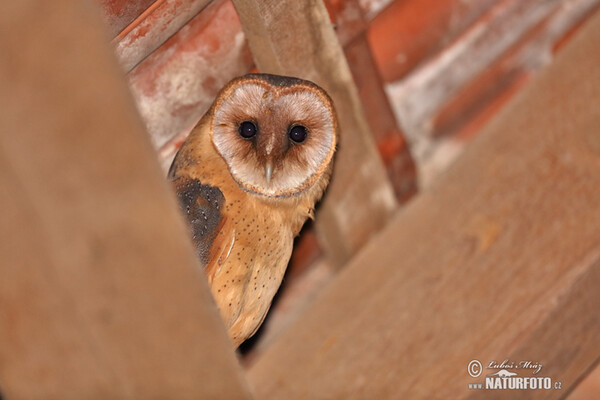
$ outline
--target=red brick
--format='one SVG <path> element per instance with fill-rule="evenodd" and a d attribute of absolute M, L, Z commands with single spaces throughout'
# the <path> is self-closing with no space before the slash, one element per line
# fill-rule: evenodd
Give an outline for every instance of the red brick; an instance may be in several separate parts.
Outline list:
<path fill-rule="evenodd" d="M 471 98 L 472 102 L 462 111 L 462 118 L 457 118 L 457 122 L 455 126 L 448 126 L 446 133 L 451 133 L 463 140 L 470 140 L 489 122 L 530 79 L 530 74 L 521 70 L 505 76 L 501 84 L 497 85 L 493 85 L 478 96 Z"/>
<path fill-rule="evenodd" d="M 340 43 L 344 46 L 367 29 L 367 25 L 363 17 L 363 12 L 357 0 L 325 0 L 324 2 L 330 15 L 331 20 L 333 24 Z"/>
<path fill-rule="evenodd" d="M 248 72 L 252 66 L 251 56 L 245 42 L 238 17 L 230 1 L 218 0 L 212 3 L 139 65 L 129 74 L 130 86 L 155 146 L 160 148 L 177 135 L 188 132 L 195 125 L 211 104 L 216 94 L 224 84 L 234 77 Z"/>
<path fill-rule="evenodd" d="M 462 2 L 458 0 L 395 0 L 371 22 L 368 31 L 369 42 L 375 59 L 384 81 L 391 82 L 400 79 L 425 59 L 433 55 L 455 38 L 490 8 L 497 0 L 482 0 L 475 2 Z"/>
<path fill-rule="evenodd" d="M 561 5 L 522 35 L 517 42 L 507 49 L 502 55 L 451 98 L 449 102 L 440 109 L 434 120 L 432 132 L 434 136 L 457 133 L 465 138 L 470 136 L 480 129 L 528 79 L 531 69 L 539 67 L 544 61 L 546 55 L 560 38 L 564 37 L 563 31 L 571 30 L 570 26 L 578 27 L 585 18 L 584 11 L 592 1 L 579 1 L 579 11 L 571 5 Z"/>
<path fill-rule="evenodd" d="M 370 21 L 394 0 L 358 0 L 358 2 L 366 19 L 366 20 Z"/>
<path fill-rule="evenodd" d="M 527 73 L 522 66 L 517 66 L 514 57 L 508 57 L 486 70 L 458 93 L 440 110 L 433 123 L 432 134 L 436 136 L 453 134 L 460 132 L 464 138 L 469 137 L 481 128 L 506 102 L 516 91 L 526 79 Z"/>

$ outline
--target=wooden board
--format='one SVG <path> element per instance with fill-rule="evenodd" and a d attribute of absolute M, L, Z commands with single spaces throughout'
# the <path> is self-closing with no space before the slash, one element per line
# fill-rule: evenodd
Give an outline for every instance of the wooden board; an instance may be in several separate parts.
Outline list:
<path fill-rule="evenodd" d="M 103 19 L 108 26 L 111 35 L 116 36 L 125 28 L 129 25 L 154 3 L 154 0 L 96 0 L 99 4 L 102 10 Z M 165 0 L 156 0 L 160 2 Z"/>
<path fill-rule="evenodd" d="M 600 358 L 591 372 L 584 377 L 581 381 L 572 392 L 567 395 L 566 400 L 586 400 L 595 398 L 600 391 Z"/>
<path fill-rule="evenodd" d="M 299 1 L 293 0 L 272 0 L 266 1 L 234 0 L 247 39 L 257 66 L 261 72 L 295 76 L 310 80 L 322 86 L 334 100 L 341 129 L 341 138 L 331 185 L 318 213 L 316 225 L 326 251 L 334 264 L 342 265 L 375 233 L 384 226 L 397 204 L 391 187 L 369 131 L 356 88 L 342 50 L 338 42 L 322 0 Z"/>
<path fill-rule="evenodd" d="M 114 39 L 115 51 L 124 70 L 128 72 L 159 47 L 209 4 L 211 0 L 162 0 L 156 1 L 130 24 Z"/>
<path fill-rule="evenodd" d="M 0 16 L 1 35 L 0 92 L 0 209 L 2 213 L 0 236 L 0 390 L 6 399 L 69 399 L 172 398 L 176 399 L 251 398 L 192 248 L 169 186 L 164 180 L 102 26 L 97 8 L 86 2 L 24 0 L 7 5 Z"/>
<path fill-rule="evenodd" d="M 274 343 L 248 372 L 259 399 L 362 399 L 407 398 L 413 399 L 486 397 L 503 398 L 563 398 L 600 356 L 599 284 L 600 280 L 600 110 L 597 100 L 600 94 L 600 52 L 600 14 L 596 15 L 560 54 L 558 59 L 519 95 L 478 138 L 440 181 L 402 210 L 385 231 L 365 248 L 290 328 Z M 467 388 L 484 380 L 468 375 L 467 368 L 471 359 L 484 363 L 504 360 L 542 362 L 541 375 L 562 382 L 562 390 L 485 392 Z"/>
<path fill-rule="evenodd" d="M 377 145 L 389 179 L 397 199 L 401 203 L 406 202 L 416 194 L 418 189 L 417 184 L 416 168 L 403 133 L 398 126 L 389 98 L 386 93 L 384 85 L 377 68 L 365 33 L 360 33 L 345 47 L 345 54 L 360 96 L 373 137 Z"/>

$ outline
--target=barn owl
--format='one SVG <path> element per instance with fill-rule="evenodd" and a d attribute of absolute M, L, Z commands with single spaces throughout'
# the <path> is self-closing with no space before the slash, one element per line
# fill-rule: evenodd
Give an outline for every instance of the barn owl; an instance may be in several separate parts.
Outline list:
<path fill-rule="evenodd" d="M 332 102 L 325 91 L 311 82 L 294 78 L 264 74 L 250 74 L 233 80 L 220 91 L 211 107 L 191 133 L 178 152 L 169 171 L 169 178 L 173 183 L 183 212 L 189 224 L 194 244 L 205 271 L 215 301 L 235 347 L 254 334 L 261 324 L 280 285 L 292 252 L 293 240 L 308 217 L 312 219 L 315 204 L 321 197 L 330 179 L 337 139 L 337 122 Z"/>

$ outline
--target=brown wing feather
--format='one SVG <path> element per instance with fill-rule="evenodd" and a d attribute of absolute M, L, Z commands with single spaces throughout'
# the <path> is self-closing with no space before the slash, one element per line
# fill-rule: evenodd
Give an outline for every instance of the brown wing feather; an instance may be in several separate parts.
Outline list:
<path fill-rule="evenodd" d="M 222 213 L 225 203 L 225 199 L 221 191 L 216 187 L 203 184 L 197 179 L 192 179 L 185 177 L 180 177 L 173 180 L 181 209 L 189 225 L 196 251 L 205 268 L 210 283 L 219 269 L 228 256 L 235 240 L 235 233 L 232 222 Z"/>
<path fill-rule="evenodd" d="M 207 276 L 209 283 L 212 283 L 214 276 L 219 272 L 221 267 L 229 256 L 235 242 L 235 232 L 234 225 L 228 217 L 222 217 L 217 229 L 218 232 L 209 250 L 209 260 L 205 268 L 205 272 Z"/>

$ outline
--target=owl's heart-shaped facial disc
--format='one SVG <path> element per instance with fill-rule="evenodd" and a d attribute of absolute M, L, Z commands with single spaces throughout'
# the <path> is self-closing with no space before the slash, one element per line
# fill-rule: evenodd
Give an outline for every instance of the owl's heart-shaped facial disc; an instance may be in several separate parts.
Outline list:
<path fill-rule="evenodd" d="M 256 74 L 236 79 L 224 89 L 221 98 L 214 105 L 212 140 L 217 150 L 225 160 L 233 177 L 242 188 L 251 192 L 267 196 L 291 196 L 308 188 L 318 179 L 332 159 L 336 143 L 336 122 L 331 101 L 324 91 L 312 83 L 298 79 Z"/>

